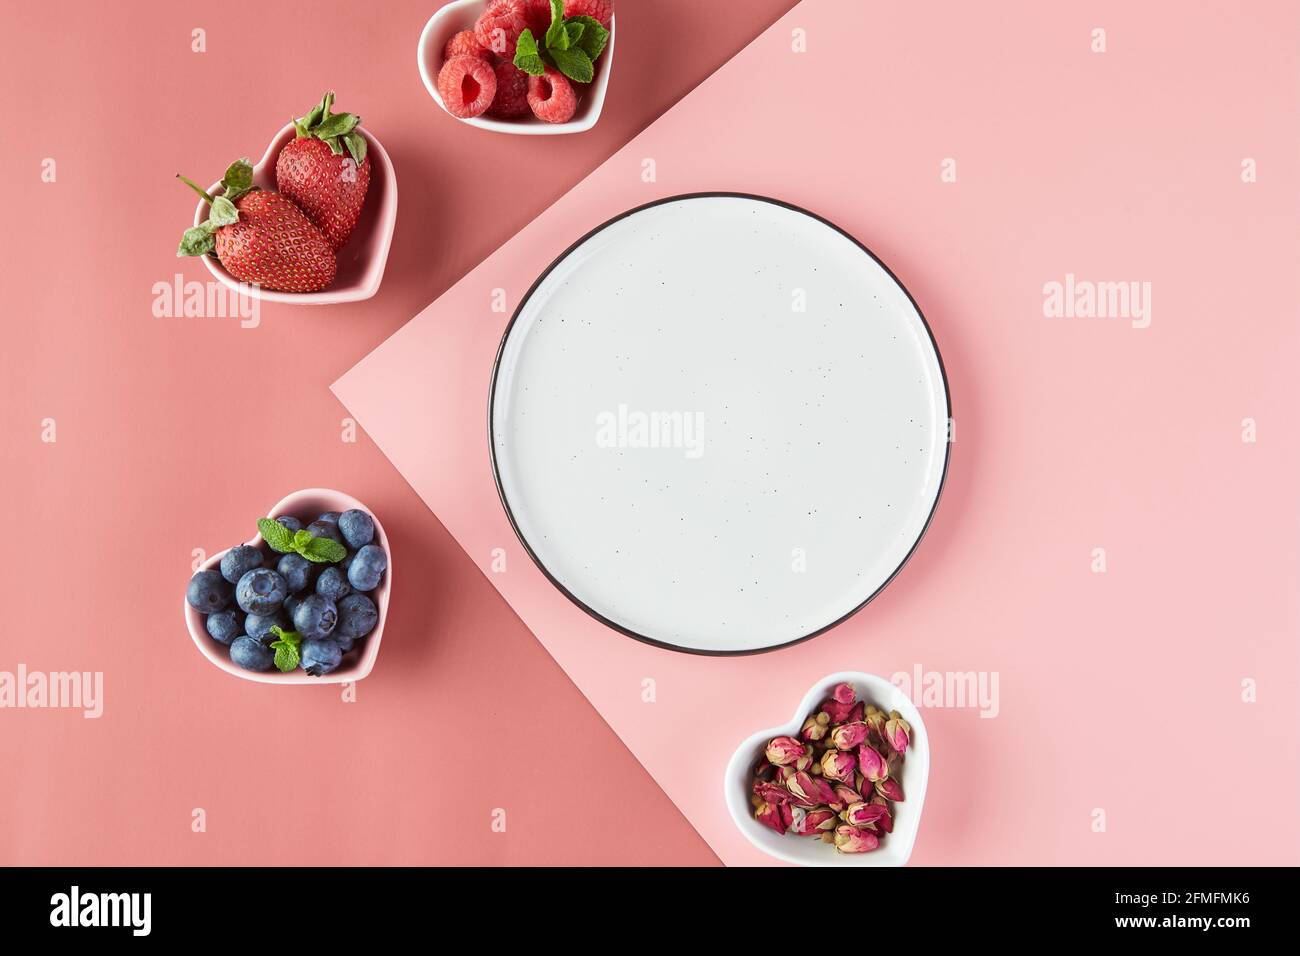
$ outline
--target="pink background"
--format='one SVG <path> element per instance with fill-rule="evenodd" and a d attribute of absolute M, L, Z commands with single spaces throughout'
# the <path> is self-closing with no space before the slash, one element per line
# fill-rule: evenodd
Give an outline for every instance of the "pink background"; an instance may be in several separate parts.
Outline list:
<path fill-rule="evenodd" d="M 810 683 L 833 669 L 998 671 L 1002 713 L 927 709 L 934 764 L 914 863 L 1294 863 L 1297 859 L 1297 352 L 1296 11 L 1262 4 L 1248 21 L 1230 4 L 1056 11 L 1031 3 L 896 10 L 811 0 L 476 270 L 395 341 L 341 384 L 341 395 L 471 553 L 467 559 L 371 441 L 339 442 L 340 407 L 325 387 L 767 25 L 788 3 L 712 5 L 668 1 L 620 6 L 618 58 L 604 117 L 593 133 L 538 143 L 467 129 L 435 111 L 414 71 L 414 41 L 432 6 L 397 5 L 374 23 L 355 5 L 338 7 L 338 28 L 356 30 L 353 55 L 316 63 L 283 39 L 318 7 L 226 9 L 209 24 L 173 7 L 19 9 L 0 58 L 17 136 L 1 156 L 10 226 L 0 240 L 9 305 L 3 361 L 5 473 L 12 500 L 4 571 L 12 596 L 0 636 L 0 668 L 104 670 L 105 717 L 92 722 L 71 711 L 0 711 L 0 747 L 10 773 L 0 799 L 0 863 L 700 863 L 715 859 L 672 802 L 727 862 L 760 862 L 724 817 L 719 770 L 745 733 L 784 720 Z M 687 659 L 602 632 L 537 583 L 485 484 L 484 359 L 506 318 L 486 311 L 492 286 L 518 293 L 574 237 L 617 210 L 661 195 L 708 187 L 767 192 L 830 216 L 873 248 L 903 278 L 931 321 L 948 367 L 958 428 L 948 486 L 931 532 L 903 574 L 864 612 L 830 634 L 785 652 L 740 660 Z M 376 300 L 325 310 L 265 307 L 257 330 L 226 320 L 153 318 L 151 284 L 205 273 L 170 254 L 193 206 L 171 175 L 213 176 L 237 153 L 251 153 L 330 84 L 382 139 L 396 162 L 402 200 L 389 272 Z M 216 550 L 247 536 L 250 521 L 288 490 L 316 484 L 343 488 L 380 510 L 401 570 L 380 662 L 349 705 L 332 689 L 266 688 L 219 674 L 192 649 L 176 607 L 194 547 Z M 1042 285 L 1065 277 L 1152 282 L 1153 325 L 1042 317 Z M 621 744 L 489 585 L 502 591 L 636 756 Z M 680 46 L 651 40 L 663 21 L 689 14 L 708 23 Z M 429 382 L 416 444 L 407 370 Z M 509 572 L 482 577 L 494 546 L 509 548 Z M 189 52 L 191 27 L 208 28 L 208 53 Z M 807 29 L 809 53 L 790 54 L 792 27 Z M 1088 51 L 1092 27 L 1107 28 L 1108 52 Z M 658 183 L 639 181 L 642 157 L 658 160 Z M 1090 573 L 1092 548 L 1107 548 L 1108 573 Z M 1259 182 L 1240 182 L 1242 158 L 1258 160 Z M 58 443 L 40 442 L 42 418 L 58 420 Z M 1241 703 L 1242 678 L 1258 680 L 1259 702 Z M 957 159 L 958 182 L 940 183 L 942 158 Z M 39 181 L 44 156 L 58 160 L 58 182 Z M 493 807 L 508 810 L 507 833 L 490 832 Z M 1240 441 L 1244 417 L 1258 420 L 1258 443 Z M 208 811 L 208 833 L 190 832 L 194 807 Z M 656 678 L 657 703 L 641 703 L 642 678 Z M 1107 810 L 1107 833 L 1089 831 L 1095 807 Z M 725 109 L 727 137 L 705 134 Z"/>

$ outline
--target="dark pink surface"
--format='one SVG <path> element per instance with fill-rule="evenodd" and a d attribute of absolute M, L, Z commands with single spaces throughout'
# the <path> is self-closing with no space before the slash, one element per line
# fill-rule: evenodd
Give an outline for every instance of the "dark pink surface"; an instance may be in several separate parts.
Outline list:
<path fill-rule="evenodd" d="M 416 39 L 436 3 L 341 4 L 234 4 L 198 9 L 156 2 L 117 6 L 60 3 L 10 9 L 0 48 L 12 135 L 0 156 L 8 226 L 0 234 L 6 298 L 3 433 L 7 546 L 24 541 L 25 560 L 8 551 L 2 567 L 11 600 L 0 636 L 0 669 L 103 671 L 104 715 L 96 721 L 66 710 L 0 710 L 0 751 L 7 771 L 0 792 L 0 864 L 714 863 L 711 852 L 366 436 L 346 444 L 328 385 L 793 5 L 792 0 L 759 0 L 721 5 L 674 0 L 620 3 L 618 53 L 604 116 L 591 133 L 531 140 L 472 130 L 442 113 L 424 92 L 415 67 Z M 321 308 L 262 305 L 260 326 L 241 330 L 237 320 L 155 317 L 153 283 L 208 279 L 199 263 L 174 259 L 172 250 L 194 211 L 190 193 L 171 181 L 177 171 L 206 182 L 238 155 L 258 156 L 272 134 L 329 88 L 383 140 L 396 166 L 401 200 L 384 287 L 370 302 Z M 287 492 L 307 486 L 338 487 L 374 505 L 401 562 L 381 657 L 352 704 L 340 701 L 338 688 L 262 687 L 218 672 L 194 650 L 177 607 L 195 547 L 212 552 L 249 537 L 253 520 Z M 300 37 L 324 26 L 349 46 L 320 57 Z M 191 53 L 191 30 L 206 29 L 207 53 Z M 506 833 L 491 831 L 493 808 L 506 809 Z M 41 182 L 44 158 L 57 161 L 57 181 Z M 207 812 L 207 832 L 191 831 L 193 809 Z M 55 419 L 57 442 L 40 440 L 45 418 Z"/>

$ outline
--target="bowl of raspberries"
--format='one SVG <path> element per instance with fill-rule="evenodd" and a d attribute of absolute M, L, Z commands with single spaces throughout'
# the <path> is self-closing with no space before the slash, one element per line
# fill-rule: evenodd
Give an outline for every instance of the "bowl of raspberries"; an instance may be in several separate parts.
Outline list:
<path fill-rule="evenodd" d="M 424 86 L 442 109 L 470 125 L 499 132 L 536 135 L 582 132 L 594 126 L 602 110 L 612 65 L 614 40 L 614 0 L 454 0 L 437 11 L 426 24 L 419 42 L 418 63 Z"/>
<path fill-rule="evenodd" d="M 327 489 L 307 489 L 287 496 L 257 523 L 258 534 L 248 541 L 206 558 L 198 567 L 186 587 L 185 616 L 191 638 L 204 656 L 225 672 L 257 682 L 285 684 L 352 682 L 366 677 L 374 667 L 385 622 L 391 585 L 388 540 L 382 527 L 367 508 L 351 496 Z"/>

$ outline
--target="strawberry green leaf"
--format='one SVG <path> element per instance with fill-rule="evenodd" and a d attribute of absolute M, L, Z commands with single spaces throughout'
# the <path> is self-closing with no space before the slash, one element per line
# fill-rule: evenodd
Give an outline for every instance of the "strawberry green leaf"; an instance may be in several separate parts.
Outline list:
<path fill-rule="evenodd" d="M 584 51 L 576 49 L 550 49 L 549 52 L 557 67 L 565 76 L 579 83 L 589 83 L 594 75 L 594 67 L 591 60 Z"/>
<path fill-rule="evenodd" d="M 314 537 L 304 545 L 296 549 L 301 556 L 315 563 L 335 563 L 343 560 L 347 554 L 346 548 L 338 542 L 326 537 Z"/>
<path fill-rule="evenodd" d="M 177 257 L 190 256 L 200 256 L 212 251 L 215 245 L 215 239 L 207 222 L 186 230 L 179 244 L 177 252 Z"/>
<path fill-rule="evenodd" d="M 312 130 L 312 135 L 323 140 L 328 140 L 335 137 L 342 136 L 352 132 L 360 122 L 360 117 L 354 114 L 346 113 L 331 115 Z"/>
<path fill-rule="evenodd" d="M 586 53 L 590 60 L 594 63 L 603 52 L 609 38 L 610 32 L 594 18 L 583 15 L 570 18 L 565 22 L 569 24 L 578 23 L 582 24 L 584 28 L 581 34 L 572 45 Z"/>
<path fill-rule="evenodd" d="M 262 518 L 257 521 L 258 530 L 262 537 L 273 550 L 280 553 L 287 553 L 294 550 L 294 534 L 279 522 L 268 518 Z"/>
<path fill-rule="evenodd" d="M 536 41 L 529 29 L 525 28 L 521 33 L 517 41 L 516 54 L 514 60 L 514 64 L 517 68 L 530 75 L 542 75 L 545 70 L 545 65 L 540 55 Z"/>
<path fill-rule="evenodd" d="M 358 132 L 354 131 L 342 137 L 343 142 L 356 165 L 359 167 L 365 160 L 368 148 L 368 143 L 364 135 Z"/>
<path fill-rule="evenodd" d="M 239 213 L 233 202 L 224 195 L 213 198 L 210 216 L 208 221 L 212 227 L 217 228 L 237 222 L 239 218 Z"/>
<path fill-rule="evenodd" d="M 246 158 L 241 158 L 230 165 L 223 176 L 224 196 L 232 202 L 252 189 L 253 183 L 253 169 L 250 161 Z"/>

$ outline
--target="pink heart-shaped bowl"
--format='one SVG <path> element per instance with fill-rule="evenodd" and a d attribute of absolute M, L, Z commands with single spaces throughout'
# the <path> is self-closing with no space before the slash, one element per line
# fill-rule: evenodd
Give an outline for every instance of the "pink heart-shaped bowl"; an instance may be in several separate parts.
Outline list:
<path fill-rule="evenodd" d="M 362 301 L 375 296 L 383 278 L 396 220 L 397 202 L 397 183 L 392 163 L 384 147 L 369 130 L 359 126 L 368 143 L 367 155 L 371 158 L 371 179 L 360 218 L 354 230 L 337 254 L 338 270 L 334 282 L 327 288 L 318 292 L 298 293 L 268 290 L 242 283 L 231 275 L 214 255 L 201 256 L 203 263 L 215 279 L 232 290 L 263 301 L 319 305 Z M 274 137 L 262 158 L 254 165 L 254 184 L 266 190 L 276 190 L 275 165 L 281 149 L 297 135 L 292 124 L 288 124 Z M 198 225 L 208 218 L 208 204 L 201 199 L 197 203 L 194 224 Z M 211 193 L 220 188 L 219 180 L 207 189 Z"/>
<path fill-rule="evenodd" d="M 312 677 L 300 669 L 288 673 L 248 671 L 235 665 L 229 658 L 229 649 L 216 641 L 207 633 L 204 616 L 184 601 L 185 620 L 191 637 L 201 653 L 215 666 L 232 675 L 252 681 L 273 684 L 323 684 L 355 682 L 369 675 L 377 657 L 386 620 L 393 573 L 393 557 L 386 534 L 375 512 L 353 497 L 334 490 L 314 488 L 294 492 L 280 501 L 267 513 L 267 517 L 290 515 L 304 519 L 304 525 L 321 513 L 357 509 L 370 514 L 374 522 L 375 542 L 388 554 L 389 564 L 379 585 L 371 594 L 378 612 L 378 621 L 374 630 L 361 641 L 358 650 L 348 655 L 336 671 L 320 677 Z M 224 550 L 207 558 L 197 570 L 219 567 Z M 245 543 L 259 547 L 264 539 L 258 534 Z"/>
<path fill-rule="evenodd" d="M 927 787 L 930 759 L 928 736 L 919 710 L 899 688 L 881 677 L 861 672 L 838 672 L 821 679 L 807 692 L 789 722 L 754 733 L 738 747 L 724 772 L 724 798 L 734 822 L 748 840 L 765 853 L 786 862 L 810 866 L 852 866 L 865 867 L 902 866 L 910 857 L 918 830 Z M 886 835 L 877 851 L 847 855 L 813 837 L 779 834 L 755 820 L 750 802 L 753 770 L 771 738 L 782 735 L 798 737 L 804 721 L 830 694 L 831 689 L 843 681 L 853 685 L 858 698 L 887 711 L 896 710 L 911 724 L 912 735 L 899 778 L 906 799 L 894 805 L 894 831 Z"/>

